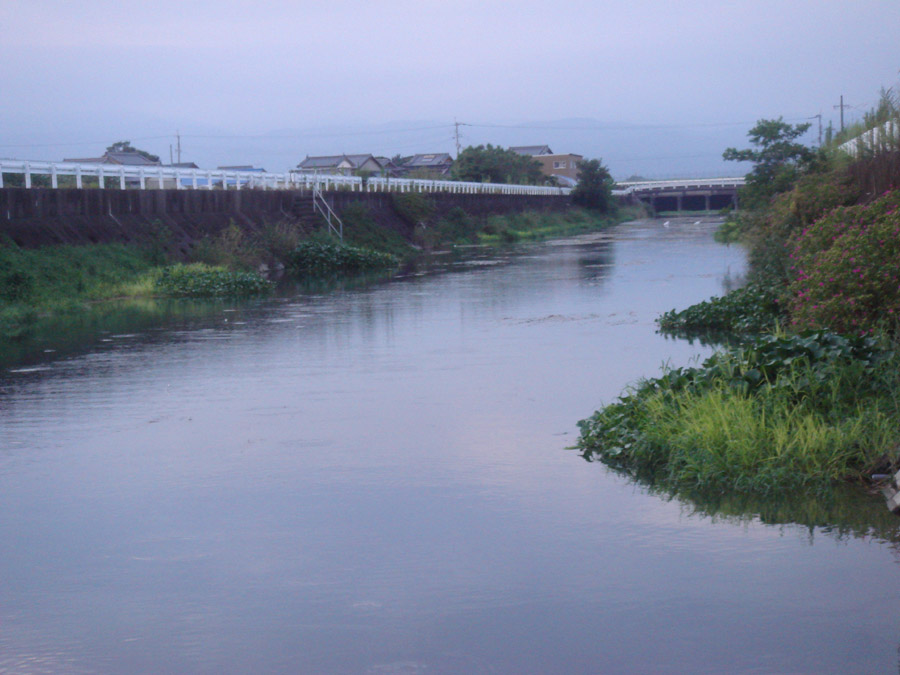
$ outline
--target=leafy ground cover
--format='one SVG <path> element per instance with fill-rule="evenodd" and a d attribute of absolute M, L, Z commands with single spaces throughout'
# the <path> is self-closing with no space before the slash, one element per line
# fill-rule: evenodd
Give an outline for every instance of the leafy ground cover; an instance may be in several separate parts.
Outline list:
<path fill-rule="evenodd" d="M 617 470 L 677 489 L 732 490 L 760 493 L 796 488 L 823 489 L 837 480 L 857 479 L 891 465 L 897 454 L 896 430 L 900 422 L 900 361 L 885 342 L 818 331 L 798 335 L 764 336 L 748 346 L 717 352 L 699 367 L 669 370 L 658 378 L 642 381 L 625 395 L 580 423 L 578 447 L 585 459 L 599 459 Z"/>
<path fill-rule="evenodd" d="M 329 237 L 318 237 L 301 242 L 289 256 L 287 267 L 294 276 L 319 276 L 337 273 L 360 273 L 377 269 L 389 268 L 398 264 L 398 258 L 391 254 L 360 247 L 343 244 Z"/>
<path fill-rule="evenodd" d="M 720 297 L 714 297 L 679 311 L 674 309 L 664 313 L 657 319 L 657 323 L 662 331 L 675 334 L 690 335 L 713 333 L 758 333 L 775 328 L 782 313 L 776 293 L 771 289 L 758 284 L 749 284 Z"/>
<path fill-rule="evenodd" d="M 272 284 L 256 272 L 228 270 L 222 267 L 211 266 L 203 263 L 194 263 L 186 265 L 180 264 L 164 268 L 155 275 L 154 282 L 155 290 L 161 295 L 176 297 L 243 297 L 265 293 L 272 288 Z"/>

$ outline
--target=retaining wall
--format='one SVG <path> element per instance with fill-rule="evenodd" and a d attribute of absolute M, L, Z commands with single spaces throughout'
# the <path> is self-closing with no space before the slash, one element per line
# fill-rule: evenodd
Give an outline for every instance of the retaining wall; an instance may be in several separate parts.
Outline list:
<path fill-rule="evenodd" d="M 307 217 L 297 203 L 309 202 L 310 192 L 278 190 L 132 190 L 1 188 L 0 193 L 0 234 L 27 248 L 58 244 L 125 243 L 159 242 L 162 236 L 170 253 L 186 255 L 195 242 L 208 235 L 214 236 L 233 223 L 246 232 L 257 232 L 270 225 L 281 222 L 300 223 Z M 474 216 L 527 211 L 563 211 L 571 205 L 569 196 L 422 193 L 433 204 L 437 217 L 457 206 Z M 332 191 L 324 194 L 338 214 L 352 204 L 362 204 L 370 209 L 377 223 L 410 237 L 415 224 L 404 221 L 394 209 L 391 194 Z"/>

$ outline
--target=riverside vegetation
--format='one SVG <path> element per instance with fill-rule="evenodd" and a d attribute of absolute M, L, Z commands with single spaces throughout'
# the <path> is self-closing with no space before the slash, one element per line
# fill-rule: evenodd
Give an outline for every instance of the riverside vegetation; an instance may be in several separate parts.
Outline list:
<path fill-rule="evenodd" d="M 323 232 L 292 223 L 278 223 L 251 234 L 233 224 L 217 234 L 195 242 L 188 261 L 170 260 L 164 251 L 169 234 L 162 225 L 155 241 L 142 246 L 110 244 L 83 246 L 54 246 L 24 250 L 8 239 L 0 241 L 0 339 L 23 339 L 52 317 L 74 316 L 88 307 L 113 300 L 165 298 L 169 297 L 232 298 L 267 294 L 275 285 L 258 272 L 262 266 L 284 269 L 289 278 L 314 278 L 355 275 L 381 270 L 388 272 L 425 249 L 475 243 L 503 243 L 593 230 L 614 222 L 616 214 L 576 208 L 560 213 L 526 213 L 476 217 L 457 207 L 439 214 L 425 195 L 409 193 L 393 195 L 393 209 L 410 227 L 412 234 L 407 236 L 378 222 L 374 213 L 362 204 L 352 204 L 341 213 L 344 224 L 344 243 Z"/>
<path fill-rule="evenodd" d="M 726 158 L 755 161 L 742 201 L 748 208 L 728 220 L 718 236 L 723 240 L 740 240 L 748 247 L 749 285 L 681 311 L 671 310 L 657 319 L 662 333 L 719 340 L 726 334 L 736 346 L 721 349 L 697 367 L 666 370 L 660 377 L 639 381 L 617 400 L 579 423 L 581 433 L 577 446 L 585 460 L 599 459 L 616 470 L 678 494 L 697 492 L 768 494 L 810 490 L 822 494 L 841 481 L 865 481 L 874 473 L 893 472 L 900 468 L 900 357 L 897 316 L 900 312 L 900 152 L 897 142 L 851 158 L 836 150 L 836 142 L 814 151 L 794 143 L 806 125 L 790 126 L 779 120 L 763 120 L 749 133 L 756 151 L 726 151 Z M 892 111 L 890 119 L 900 120 L 895 96 L 879 107 Z"/>

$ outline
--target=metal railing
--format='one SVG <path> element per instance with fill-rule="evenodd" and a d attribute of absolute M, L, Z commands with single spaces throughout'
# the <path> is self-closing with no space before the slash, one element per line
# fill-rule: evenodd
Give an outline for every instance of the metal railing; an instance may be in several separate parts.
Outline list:
<path fill-rule="evenodd" d="M 326 220 L 329 230 L 336 234 L 343 244 L 343 225 L 341 220 L 324 197 L 321 191 L 318 187 L 312 187 L 313 201 L 313 206 Z M 337 226 L 333 223 L 336 222 Z"/>
<path fill-rule="evenodd" d="M 618 183 L 612 194 L 618 195 L 628 195 L 636 192 L 671 189 L 692 189 L 742 187 L 745 183 L 745 177 L 728 178 L 683 179 L 677 180 L 626 182 Z"/>
<path fill-rule="evenodd" d="M 88 187 L 107 188 L 108 179 L 118 189 L 292 189 L 345 190 L 363 192 L 444 192 L 462 194 L 564 195 L 571 193 L 571 188 L 403 178 L 349 176 L 337 174 L 306 173 L 297 171 L 274 173 L 251 171 L 187 169 L 179 167 L 155 166 L 131 166 L 111 164 L 54 162 L 0 159 L 0 188 L 4 187 L 4 175 L 22 175 L 25 188 L 37 187 L 34 179 L 39 176 L 49 177 L 49 188 L 69 187 L 80 188 Z"/>

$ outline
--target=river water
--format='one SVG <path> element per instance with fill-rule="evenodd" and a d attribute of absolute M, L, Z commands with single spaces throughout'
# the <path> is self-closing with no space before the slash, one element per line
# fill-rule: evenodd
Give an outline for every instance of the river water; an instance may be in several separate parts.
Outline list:
<path fill-rule="evenodd" d="M 609 232 L 492 251 L 476 250 L 387 283 L 328 293 L 299 293 L 206 311 L 196 319 L 108 334 L 77 351 L 0 370 L 0 673 L 876 673 L 898 671 L 898 562 L 893 525 L 869 526 L 887 513 L 880 501 L 858 495 L 819 511 L 817 505 L 699 504 L 675 499 L 582 460 L 573 449 L 577 421 L 616 397 L 630 381 L 708 353 L 709 347 L 656 335 L 653 320 L 660 312 L 719 294 L 744 271 L 743 252 L 711 241 L 714 224 L 675 220 L 629 223 Z"/>

